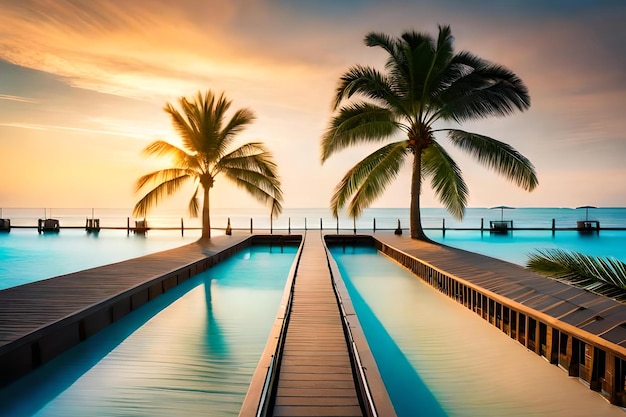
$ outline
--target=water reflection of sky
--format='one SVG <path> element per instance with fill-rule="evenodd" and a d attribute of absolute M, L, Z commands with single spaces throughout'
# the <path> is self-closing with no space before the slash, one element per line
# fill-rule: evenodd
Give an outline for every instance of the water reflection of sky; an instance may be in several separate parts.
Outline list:
<path fill-rule="evenodd" d="M 296 254 L 297 247 L 285 247 L 284 251 L 271 250 L 266 246 L 251 246 L 156 298 L 90 338 L 0 391 L 0 416 L 76 416 L 228 416 L 237 415 L 275 318 L 288 274 Z"/>
<path fill-rule="evenodd" d="M 592 416 L 617 416 L 623 413 L 619 408 L 611 405 L 599 395 L 574 379 L 567 378 L 567 373 L 548 363 L 458 303 L 425 284 L 408 271 L 370 247 L 334 247 L 331 251 L 344 281 L 364 332 L 398 416 L 441 416 L 440 408 L 450 417 L 487 417 Z"/>
<path fill-rule="evenodd" d="M 528 259 L 528 255 L 539 249 L 562 249 L 576 251 L 588 255 L 606 257 L 614 257 L 626 263 L 626 231 L 618 231 L 604 230 L 599 233 L 580 233 L 576 231 L 556 231 L 553 235 L 552 231 L 531 231 L 518 230 L 504 234 L 475 231 L 446 231 L 445 235 L 440 231 L 427 231 L 427 235 L 435 241 L 449 246 L 474 252 L 501 259 L 521 265 L 525 265 Z"/>
<path fill-rule="evenodd" d="M 102 230 L 97 234 L 88 234 L 82 229 L 65 229 L 57 233 L 38 234 L 35 229 L 14 229 L 9 233 L 0 233 L 0 289 L 6 288 L 102 265 L 121 261 L 181 246 L 196 241 L 199 237 L 199 231 L 186 231 L 184 237 L 178 232 L 152 230 L 146 236 L 129 234 L 124 230 Z"/>

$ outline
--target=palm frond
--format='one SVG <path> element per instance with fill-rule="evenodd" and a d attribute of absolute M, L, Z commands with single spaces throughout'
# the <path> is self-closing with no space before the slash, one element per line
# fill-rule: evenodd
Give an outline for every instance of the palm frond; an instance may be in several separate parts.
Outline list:
<path fill-rule="evenodd" d="M 184 150 L 168 142 L 161 140 L 157 140 L 148 145 L 143 151 L 144 154 L 160 157 L 165 156 L 172 157 L 176 166 L 186 169 L 199 169 L 197 154 L 193 155 L 188 153 Z"/>
<path fill-rule="evenodd" d="M 583 254 L 578 252 L 559 249 L 543 249 L 530 254 L 526 267 L 531 270 L 542 275 L 567 282 L 590 291 L 622 300 L 626 300 L 626 263 L 614 258 L 606 257 L 597 257 Z"/>
<path fill-rule="evenodd" d="M 388 109 L 370 103 L 362 102 L 343 107 L 336 116 L 332 118 L 329 126 L 322 138 L 321 145 L 321 158 L 322 162 L 326 161 L 332 154 L 353 145 L 364 142 L 379 142 L 391 136 L 402 127 L 396 122 L 393 113 Z"/>
<path fill-rule="evenodd" d="M 154 180 L 158 178 L 168 178 L 162 181 L 146 194 L 135 206 L 133 210 L 133 215 L 136 217 L 145 217 L 151 208 L 159 203 L 163 197 L 168 196 L 178 191 L 181 187 L 190 177 L 186 174 L 179 176 L 175 176 L 171 177 L 166 174 L 161 177 L 162 170 L 142 177 L 151 177 L 146 182 Z M 163 170 L 167 172 L 172 170 Z M 138 182 L 142 180 L 141 178 Z"/>
<path fill-rule="evenodd" d="M 371 32 L 365 36 L 364 41 L 366 46 L 371 47 L 380 47 L 384 49 L 390 56 L 397 56 L 399 52 L 397 46 L 397 42 L 396 38 L 391 37 L 384 33 L 375 32 Z"/>
<path fill-rule="evenodd" d="M 486 136 L 455 129 L 447 129 L 449 138 L 453 144 L 472 155 L 480 163 L 495 171 L 525 190 L 531 191 L 538 185 L 538 181 L 534 166 L 529 160 L 509 145 Z"/>
<path fill-rule="evenodd" d="M 247 128 L 256 118 L 254 113 L 251 109 L 244 108 L 236 111 L 230 119 L 224 128 L 219 131 L 218 139 L 219 141 L 219 155 L 223 155 L 232 144 L 236 136 Z"/>
<path fill-rule="evenodd" d="M 377 150 L 365 158 L 348 171 L 336 188 L 331 200 L 331 210 L 336 218 L 340 209 L 344 206 L 348 199 L 353 196 L 348 208 L 350 217 L 359 217 L 364 209 L 383 193 L 387 185 L 395 179 L 404 161 L 407 151 L 407 140 L 389 144 Z"/>
<path fill-rule="evenodd" d="M 424 175 L 431 177 L 432 186 L 439 199 L 454 217 L 459 220 L 463 218 L 468 196 L 468 188 L 462 177 L 461 170 L 447 152 L 435 141 L 431 146 L 425 149 L 423 154 L 422 165 Z"/>
<path fill-rule="evenodd" d="M 216 167 L 219 171 L 227 171 L 233 169 L 247 170 L 257 172 L 269 177 L 278 178 L 277 170 L 277 166 L 273 160 L 273 155 L 260 143 L 252 142 L 243 145 L 221 158 Z"/>
<path fill-rule="evenodd" d="M 343 101 L 349 99 L 356 94 L 372 100 L 377 104 L 384 107 L 397 106 L 400 102 L 399 98 L 395 95 L 395 89 L 386 76 L 375 69 L 369 67 L 357 65 L 349 69 L 340 79 L 336 92 L 333 110 L 337 110 Z"/>
<path fill-rule="evenodd" d="M 144 187 L 151 183 L 157 184 L 158 185 L 162 183 L 174 180 L 178 178 L 195 176 L 195 173 L 191 172 L 187 169 L 173 168 L 156 171 L 142 176 L 136 182 L 135 191 L 140 191 Z"/>
<path fill-rule="evenodd" d="M 406 57 L 405 62 L 406 70 L 400 73 L 404 79 L 410 80 L 410 99 L 418 104 L 417 112 L 421 121 L 425 115 L 431 112 L 430 108 L 433 104 L 432 99 L 434 93 L 440 88 L 439 77 L 440 72 L 445 69 L 453 54 L 453 39 L 449 26 L 439 26 L 439 33 L 436 41 L 430 35 L 412 32 L 406 32 L 401 36 L 406 45 L 405 50 Z"/>
<path fill-rule="evenodd" d="M 225 177 L 244 190 L 259 202 L 264 203 L 269 203 L 273 204 L 273 210 L 276 215 L 282 212 L 282 207 L 281 203 L 283 199 L 282 191 L 280 189 L 280 183 L 277 179 L 267 177 L 260 173 L 253 171 L 230 169 L 224 172 Z"/>
<path fill-rule="evenodd" d="M 218 168 L 226 177 L 240 187 L 244 189 L 251 195 L 259 201 L 266 203 L 271 200 L 273 209 L 276 214 L 280 213 L 282 209 L 281 203 L 283 199 L 280 180 L 277 171 L 277 167 L 273 160 L 272 154 L 260 143 L 248 143 L 227 154 L 219 161 Z"/>
<path fill-rule="evenodd" d="M 191 152 L 198 152 L 200 148 L 201 142 L 200 134 L 198 128 L 189 122 L 185 115 L 171 104 L 167 103 L 164 109 L 170 116 L 171 121 L 174 128 L 177 133 L 181 138 L 185 149 Z M 189 104 L 183 96 L 179 101 L 179 106 L 184 107 L 188 106 Z"/>
<path fill-rule="evenodd" d="M 188 204 L 188 210 L 190 217 L 194 218 L 199 216 L 200 206 L 197 195 L 199 190 L 199 184 L 197 184 L 195 188 L 194 192 Z"/>
<path fill-rule="evenodd" d="M 443 117 L 457 121 L 495 116 L 506 116 L 517 110 L 523 111 L 530 107 L 530 98 L 528 89 L 517 75 L 505 67 L 477 57 L 468 52 L 460 52 L 450 62 L 444 86 L 439 96 L 442 106 L 441 113 Z"/>
<path fill-rule="evenodd" d="M 228 179 L 236 183 L 241 181 L 256 185 L 254 186 L 269 196 L 273 196 L 280 193 L 280 182 L 279 178 L 256 169 L 236 168 L 231 167 L 224 170 L 223 173 Z"/>

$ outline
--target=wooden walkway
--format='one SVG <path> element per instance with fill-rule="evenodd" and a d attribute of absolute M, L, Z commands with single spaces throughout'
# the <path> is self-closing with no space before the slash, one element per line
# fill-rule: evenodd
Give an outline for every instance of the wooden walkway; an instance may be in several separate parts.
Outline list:
<path fill-rule="evenodd" d="M 437 244 L 420 241 L 403 236 L 397 236 L 390 233 L 377 233 L 373 236 L 381 242 L 388 245 L 488 291 L 576 327 L 592 335 L 616 345 L 615 350 L 626 356 L 626 305 L 607 297 L 601 296 L 556 280 L 547 279 L 520 266 L 486 256 Z"/>
<path fill-rule="evenodd" d="M 321 236 L 315 233 L 308 233 L 306 237 L 294 289 L 291 312 L 283 349 L 273 412 L 273 416 L 363 416 L 357 393 L 346 340 L 342 325 L 342 320 L 331 280 Z"/>

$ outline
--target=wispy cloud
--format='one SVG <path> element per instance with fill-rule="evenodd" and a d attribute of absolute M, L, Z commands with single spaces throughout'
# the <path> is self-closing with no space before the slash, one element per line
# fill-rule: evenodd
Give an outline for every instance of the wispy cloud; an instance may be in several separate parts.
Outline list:
<path fill-rule="evenodd" d="M 226 88 L 238 85 L 252 89 L 262 80 L 268 80 L 277 76 L 292 80 L 314 71 L 306 66 L 316 62 L 307 54 L 309 62 L 305 63 L 295 58 L 277 54 L 277 44 L 263 44 L 263 37 L 270 39 L 276 34 L 254 38 L 238 28 L 241 20 L 254 23 L 251 13 L 257 11 L 257 19 L 267 23 L 272 14 L 263 12 L 262 2 L 233 1 L 229 2 L 187 0 L 174 3 L 163 1 L 138 1 L 121 3 L 99 0 L 87 2 L 25 0 L 21 2 L 2 1 L 3 14 L 0 18 L 0 57 L 14 64 L 44 71 L 65 77 L 71 85 L 103 92 L 137 97 L 178 96 L 181 91 L 195 91 L 200 86 L 212 85 L 218 82 Z"/>
<path fill-rule="evenodd" d="M 21 102 L 28 103 L 36 103 L 39 101 L 34 99 L 30 98 L 12 95 L 2 94 L 0 94 L 0 100 L 5 100 Z"/>
<path fill-rule="evenodd" d="M 23 129 L 46 131 L 68 131 L 104 135 L 110 135 L 124 137 L 130 137 L 140 139 L 154 139 L 155 136 L 150 132 L 142 131 L 141 129 L 131 128 L 115 130 L 99 129 L 64 126 L 43 124 L 25 123 L 0 123 L 0 126 L 2 126 Z"/>

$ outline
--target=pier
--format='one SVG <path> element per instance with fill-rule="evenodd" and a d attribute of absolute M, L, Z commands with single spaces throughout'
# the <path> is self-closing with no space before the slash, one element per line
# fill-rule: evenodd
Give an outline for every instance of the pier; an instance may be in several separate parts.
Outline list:
<path fill-rule="evenodd" d="M 572 286 L 539 276 L 513 264 L 446 246 L 413 240 L 387 231 L 371 235 L 325 234 L 325 240 L 348 244 L 364 241 L 376 246 L 380 251 L 403 265 L 425 282 L 483 319 L 548 362 L 563 369 L 565 376 L 576 378 L 612 403 L 623 407 L 626 403 L 626 305 Z M 377 378 L 377 370 L 336 267 L 325 251 L 321 232 L 308 232 L 305 236 L 297 268 L 287 285 L 276 322 L 252 380 L 240 416 L 284 415 L 394 415 L 383 385 Z M 265 236 L 234 233 L 159 253 L 0 291 L 0 386 L 4 386 L 41 365 L 166 291 L 256 241 L 283 243 L 302 239 L 301 235 Z"/>
<path fill-rule="evenodd" d="M 320 236 L 314 233 L 307 235 L 295 282 L 288 324 L 281 356 L 280 370 L 277 377 L 277 384 L 273 398 L 274 405 L 272 415 L 277 416 L 363 416 L 354 380 L 348 347 L 344 333 L 341 317 L 327 265 L 325 252 Z"/>
<path fill-rule="evenodd" d="M 313 232 L 305 235 L 297 268 L 292 284 L 288 284 L 275 329 L 270 336 L 268 346 L 262 356 L 241 409 L 239 417 L 266 416 L 385 416 L 394 417 L 395 413 L 348 297 L 333 261 L 328 258 L 321 234 Z"/>

